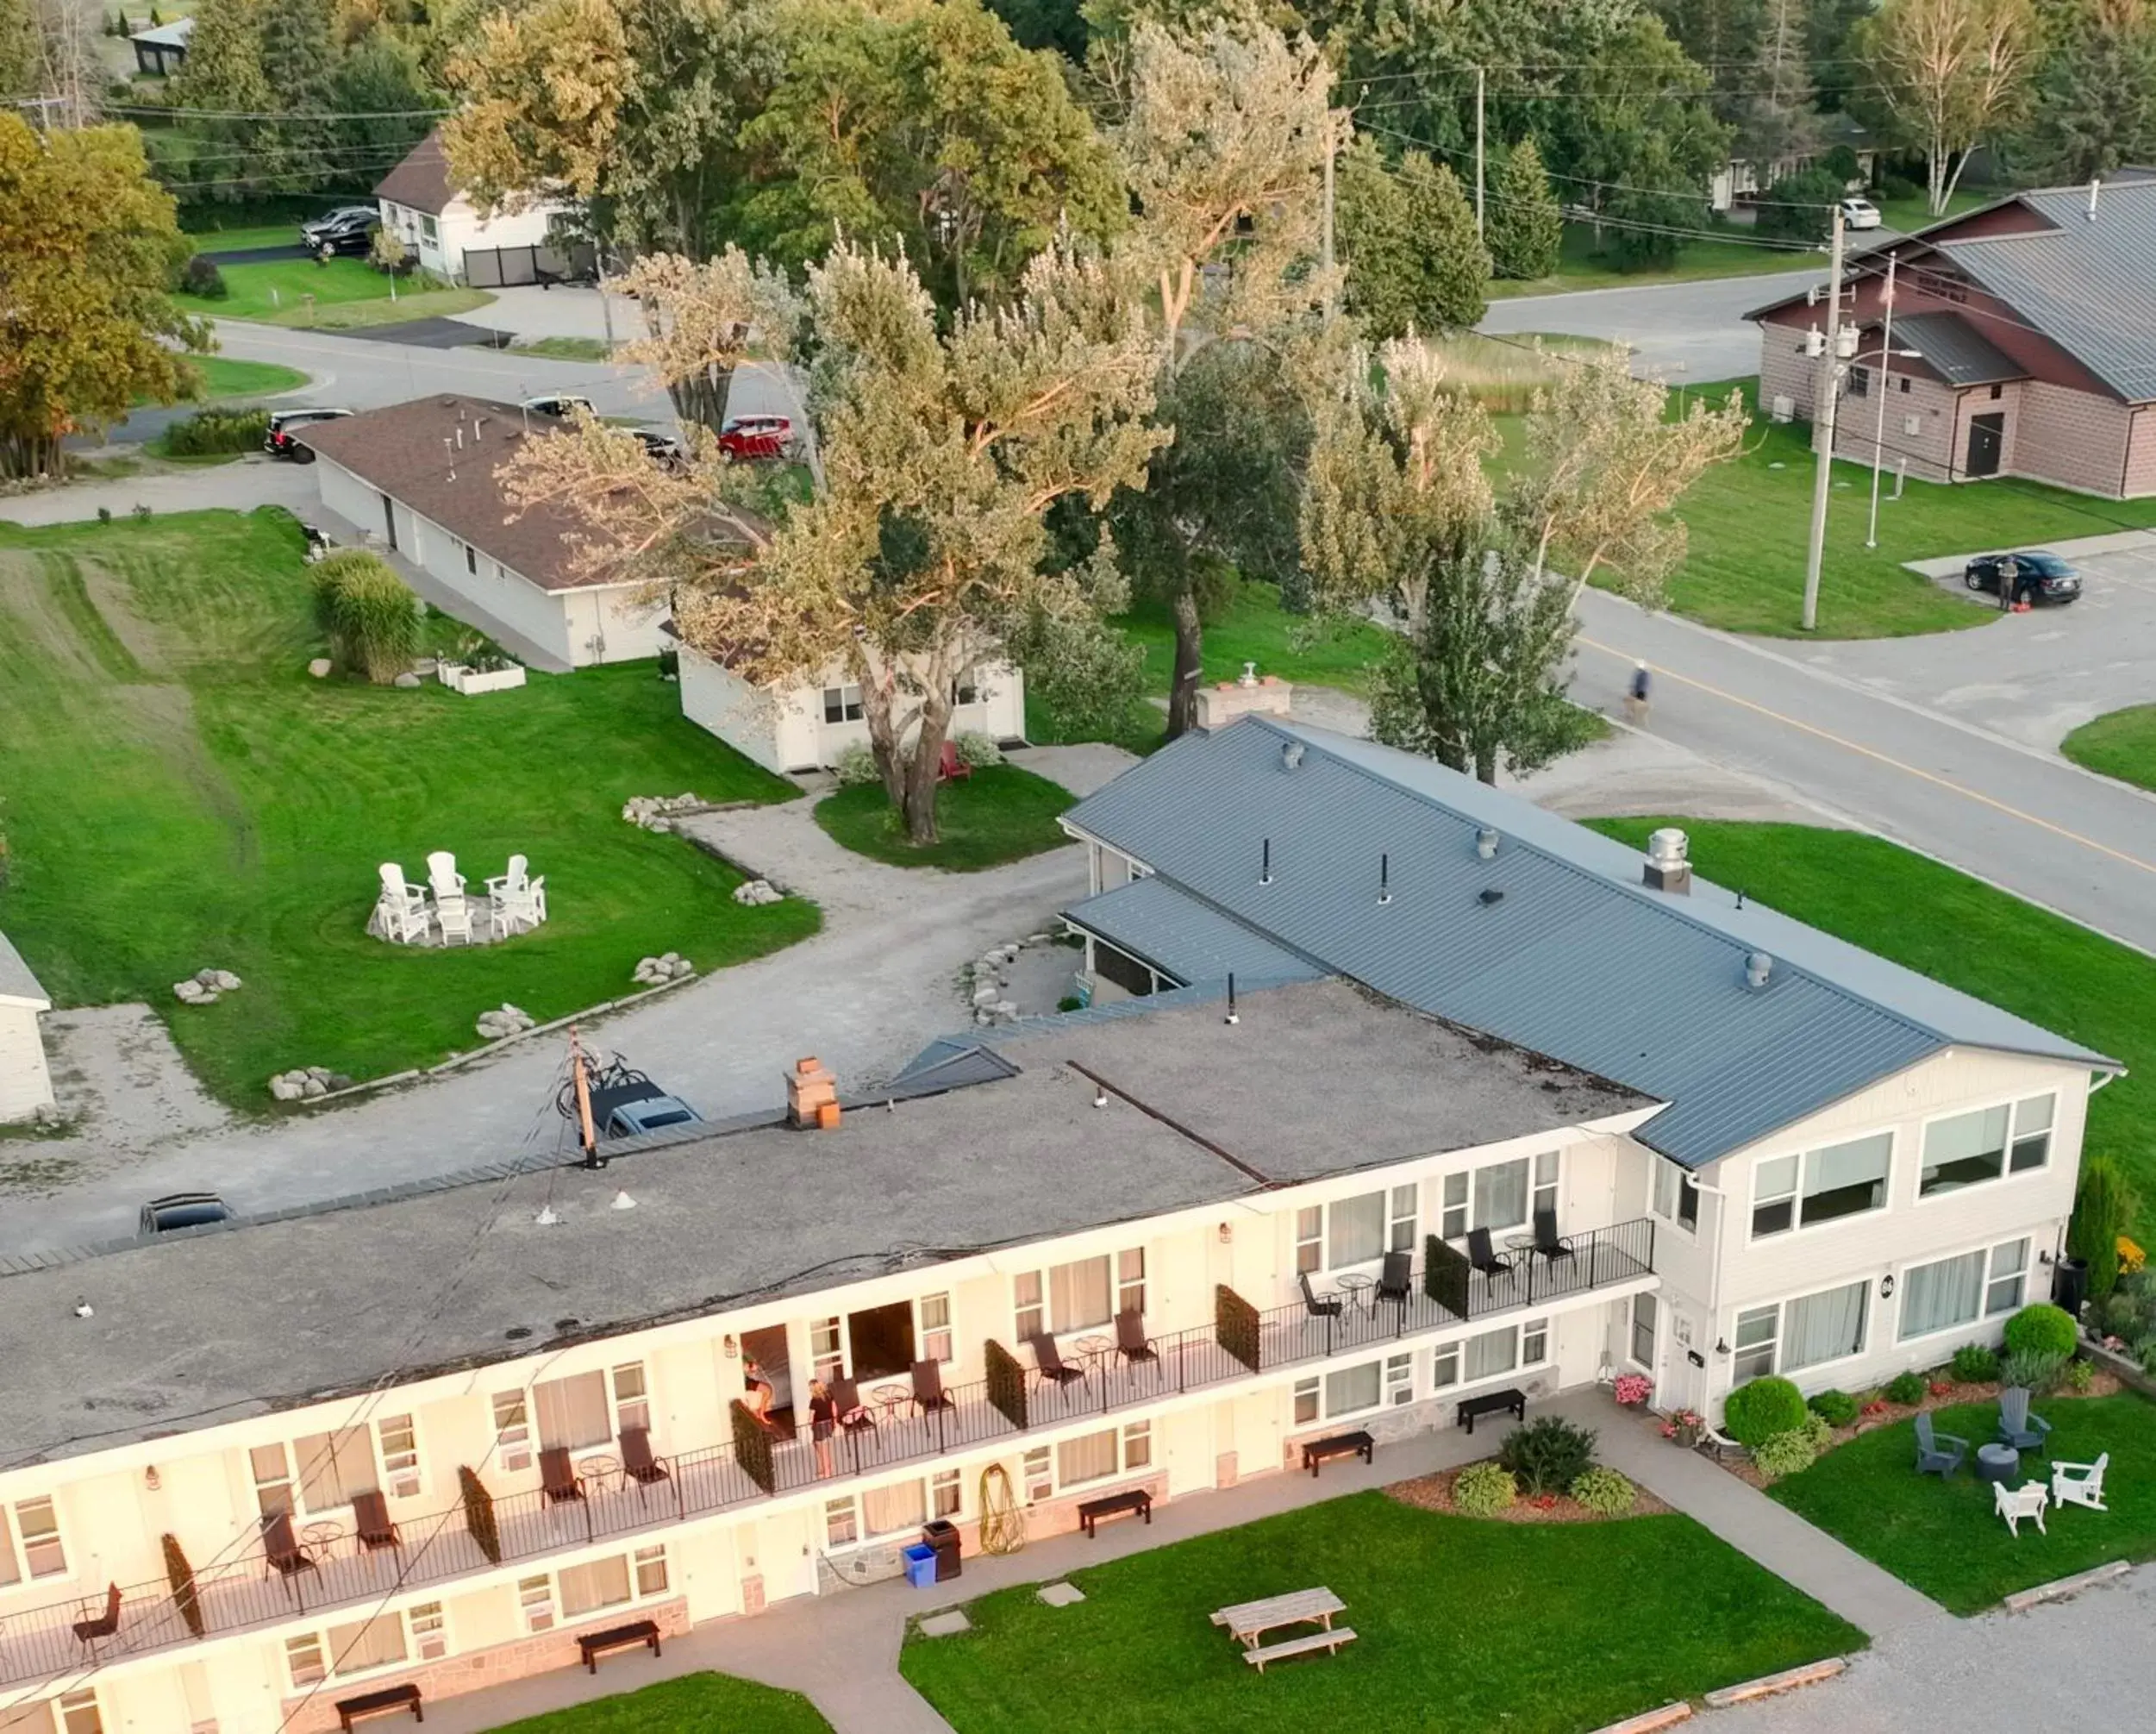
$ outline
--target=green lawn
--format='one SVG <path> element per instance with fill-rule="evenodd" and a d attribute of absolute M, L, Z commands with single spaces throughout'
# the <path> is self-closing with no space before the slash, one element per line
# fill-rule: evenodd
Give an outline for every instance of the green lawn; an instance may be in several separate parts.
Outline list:
<path fill-rule="evenodd" d="M 1964 189 L 1956 191 L 1950 197 L 1945 216 L 1934 217 L 1929 213 L 1928 197 L 1922 192 L 1903 198 L 1876 201 L 1885 226 L 1903 233 L 1912 233 L 1934 223 L 1983 206 L 1999 196 L 1994 190 L 1974 191 Z M 1867 238 L 1860 235 L 1856 237 L 1860 241 Z"/>
<path fill-rule="evenodd" d="M 511 343 L 508 353 L 548 359 L 603 363 L 609 359 L 613 351 L 604 339 L 582 336 L 552 336 Z"/>
<path fill-rule="evenodd" d="M 2085 1463 L 2109 1451 L 2104 1513 L 2071 1505 L 2047 1512 L 2046 1534 L 2024 1523 L 2017 1539 L 1993 1512 L 1991 1489 L 1965 1467 L 1950 1481 L 1915 1475 L 1913 1422 L 1904 1421 L 1861 1435 L 1769 1490 L 1774 1499 L 1957 1613 L 1977 1613 L 2011 1593 L 2117 1560 L 2156 1558 L 2156 1406 L 2135 1393 L 2124 1392 L 2100 1399 L 2048 1398 L 2034 1406 L 2054 1428 L 2049 1442 L 2053 1459 Z M 1937 1429 L 1979 1444 L 1990 1439 L 1997 1419 L 1995 1403 L 1936 1411 Z M 2024 1482 L 2048 1474 L 2033 1454 L 2024 1454 Z"/>
<path fill-rule="evenodd" d="M 203 380 L 201 401 L 212 403 L 284 392 L 305 385 L 309 377 L 299 370 L 281 365 L 216 355 L 189 356 L 188 362 Z"/>
<path fill-rule="evenodd" d="M 1730 240 L 1705 240 L 1683 244 L 1674 265 L 1665 269 L 1627 272 L 1618 269 L 1607 254 L 1595 251 L 1591 226 L 1579 222 L 1565 223 L 1558 271 L 1548 278 L 1523 281 L 1497 279 L 1486 285 L 1486 297 L 1493 301 L 1527 296 L 1796 271 L 1825 265 L 1824 253 L 1757 244 L 1747 230 L 1734 228 Z"/>
<path fill-rule="evenodd" d="M 1061 786 L 1012 765 L 978 768 L 972 776 L 941 785 L 936 801 L 940 841 L 923 849 L 909 842 L 879 780 L 840 790 L 821 800 L 815 810 L 816 821 L 835 842 L 857 853 L 899 867 L 930 866 L 959 872 L 978 871 L 1042 852 L 1070 841 L 1054 821 L 1077 798 Z"/>
<path fill-rule="evenodd" d="M 803 1696 L 727 1675 L 703 1673 L 669 1681 L 631 1693 L 503 1725 L 494 1734 L 829 1734 L 829 1725 Z"/>
<path fill-rule="evenodd" d="M 1379 628 L 1364 623 L 1328 624 L 1284 611 L 1276 586 L 1259 582 L 1240 585 L 1225 614 L 1205 625 L 1202 678 L 1208 683 L 1239 679 L 1246 661 L 1255 660 L 1259 676 L 1270 673 L 1296 683 L 1322 685 L 1360 693 L 1368 692 L 1372 669 L 1388 638 Z M 1145 649 L 1147 689 L 1165 699 L 1172 680 L 1174 629 L 1165 604 L 1142 602 L 1115 623 Z"/>
<path fill-rule="evenodd" d="M 2066 757 L 2084 767 L 2152 790 L 2156 790 L 2156 704 L 2143 704 L 2110 712 L 2076 729 L 2062 742 L 2060 750 Z"/>
<path fill-rule="evenodd" d="M 216 229 L 190 231 L 189 236 L 197 253 L 218 253 L 300 245 L 299 222 L 297 218 L 285 222 Z"/>
<path fill-rule="evenodd" d="M 209 299 L 176 292 L 172 299 L 188 312 L 210 317 L 251 320 L 278 325 L 333 329 L 392 322 L 466 310 L 486 304 L 493 298 L 483 291 L 399 286 L 396 301 L 390 300 L 391 278 L 361 260 L 341 256 L 326 263 L 303 259 L 235 265 L 221 268 L 228 293 L 223 299 Z"/>
<path fill-rule="evenodd" d="M 1793 826 L 1662 818 L 1597 820 L 1595 828 L 1639 846 L 1658 824 L 1678 823 L 1690 835 L 1692 859 L 1702 875 L 1842 938 L 2051 1029 L 2127 1064 L 2128 1072 L 2090 1099 L 2085 1147 L 2115 1155 L 2132 1174 L 2144 1203 L 2134 1236 L 2146 1244 L 2156 1231 L 2156 961 L 1891 843 L 1859 834 Z"/>
<path fill-rule="evenodd" d="M 1369 1491 L 1069 1574 L 1088 1599 L 1061 1610 L 1040 1604 L 1031 1586 L 997 1592 L 967 1606 L 975 1631 L 953 1638 L 908 1637 L 901 1670 L 961 1734 L 1174 1730 L 1183 1734 L 1309 1734 L 1315 1730 L 1509 1731 L 1509 1734 L 1572 1734 L 1731 1683 L 1864 1646 L 1862 1634 L 1679 1515 L 1546 1526 L 1474 1520 L 1422 1511 Z M 1207 1615 L 1215 1607 L 1315 1585 L 1334 1589 L 1358 1638 L 1333 1656 L 1298 1659 L 1259 1676 Z"/>
<path fill-rule="evenodd" d="M 641 832 L 618 817 L 628 796 L 694 790 L 711 799 L 779 800 L 790 791 L 680 717 L 676 691 L 644 663 L 533 679 L 524 689 L 466 699 L 432 682 L 416 692 L 309 679 L 303 665 L 317 650 L 297 523 L 272 509 L 0 530 L 0 776 L 11 856 L 0 923 L 62 1005 L 144 998 L 166 1017 L 180 1048 L 216 1094 L 242 1106 L 264 1106 L 272 1072 L 316 1063 L 364 1079 L 471 1049 L 477 1013 L 507 1000 L 543 1021 L 627 992 L 639 957 L 677 949 L 706 971 L 786 945 L 816 930 L 818 913 L 798 898 L 754 909 L 731 901 L 738 874 L 679 839 Z M 475 885 L 519 851 L 547 881 L 550 922 L 509 944 L 449 951 L 391 947 L 364 934 L 383 860 L 422 877 L 427 852 L 447 848 Z M 178 1006 L 170 984 L 206 965 L 235 970 L 247 985 L 207 1009 Z"/>

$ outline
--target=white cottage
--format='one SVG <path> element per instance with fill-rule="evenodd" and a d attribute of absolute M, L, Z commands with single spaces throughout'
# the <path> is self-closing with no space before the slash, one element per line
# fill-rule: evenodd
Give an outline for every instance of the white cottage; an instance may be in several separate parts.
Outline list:
<path fill-rule="evenodd" d="M 0 934 L 0 1123 L 29 1119 L 52 1109 L 54 1104 L 51 1077 L 41 1043 L 38 1017 L 51 1007 L 50 998 L 4 934 Z"/>
<path fill-rule="evenodd" d="M 547 243 L 556 220 L 570 208 L 559 201 L 538 200 L 520 211 L 484 214 L 454 182 L 438 129 L 431 133 L 392 169 L 375 191 L 383 224 L 416 254 L 421 267 L 447 279 L 463 280 L 467 277 L 466 254 L 507 248 L 536 247 Z M 483 285 L 501 280 L 500 272 L 481 278 Z"/>

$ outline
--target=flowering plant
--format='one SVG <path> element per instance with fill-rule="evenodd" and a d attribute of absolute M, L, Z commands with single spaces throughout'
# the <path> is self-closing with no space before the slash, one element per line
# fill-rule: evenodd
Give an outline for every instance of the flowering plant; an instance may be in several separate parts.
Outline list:
<path fill-rule="evenodd" d="M 1928 1388 L 1933 1396 L 1944 1396 L 1951 1393 L 1955 1388 L 1951 1380 L 1936 1380 L 1930 1383 Z"/>
<path fill-rule="evenodd" d="M 1875 1399 L 1862 1405 L 1861 1413 L 1866 1416 L 1875 1416 L 1884 1413 L 1889 1406 L 1884 1399 Z"/>
<path fill-rule="evenodd" d="M 1635 1374 L 1625 1374 L 1618 1376 L 1614 1382 L 1614 1399 L 1621 1405 L 1632 1406 L 1644 1404 L 1652 1393 L 1652 1382 L 1646 1375 Z"/>
<path fill-rule="evenodd" d="M 1537 1509 L 1547 1511 L 1554 1508 L 1558 1501 L 1558 1496 L 1553 1493 L 1545 1493 L 1533 1497 L 1528 1503 Z"/>
<path fill-rule="evenodd" d="M 1665 1420 L 1660 1429 L 1662 1437 L 1674 1441 L 1681 1429 L 1697 1432 L 1703 1425 L 1703 1418 L 1697 1412 L 1686 1408 L 1672 1412 Z"/>
<path fill-rule="evenodd" d="M 2115 1249 L 2122 1270 L 2129 1274 L 2140 1271 L 2146 1263 L 2146 1254 L 2143 1249 L 2128 1236 L 2121 1235 L 2116 1238 Z"/>

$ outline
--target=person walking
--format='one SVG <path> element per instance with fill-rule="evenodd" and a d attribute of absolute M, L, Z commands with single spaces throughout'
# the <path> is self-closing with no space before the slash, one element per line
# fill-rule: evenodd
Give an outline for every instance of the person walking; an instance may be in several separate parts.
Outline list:
<path fill-rule="evenodd" d="M 1651 676 L 1647 664 L 1642 660 L 1636 664 L 1628 685 L 1626 700 L 1627 720 L 1633 728 L 1643 729 L 1648 726 L 1651 711 Z"/>

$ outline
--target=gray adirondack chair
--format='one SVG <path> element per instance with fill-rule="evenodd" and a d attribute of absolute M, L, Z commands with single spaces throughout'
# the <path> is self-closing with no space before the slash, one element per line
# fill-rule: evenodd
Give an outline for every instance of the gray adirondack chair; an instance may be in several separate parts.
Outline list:
<path fill-rule="evenodd" d="M 1937 1473 L 1944 1479 L 1951 1476 L 1964 1461 L 1969 1448 L 1969 1441 L 1961 1437 L 1935 1431 L 1929 1414 L 1921 1412 L 1915 1418 L 1915 1435 L 1917 1446 L 1916 1469 L 1919 1474 Z"/>
<path fill-rule="evenodd" d="M 2001 1390 L 1997 1430 L 1999 1442 L 2014 1446 L 2018 1450 L 2033 1450 L 2047 1458 L 2051 1424 L 2042 1418 L 2028 1412 L 2032 1394 L 2028 1389 L 2016 1387 Z"/>

